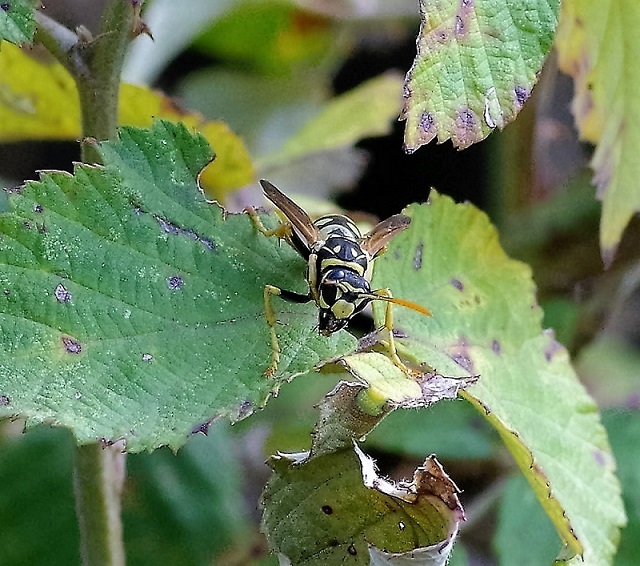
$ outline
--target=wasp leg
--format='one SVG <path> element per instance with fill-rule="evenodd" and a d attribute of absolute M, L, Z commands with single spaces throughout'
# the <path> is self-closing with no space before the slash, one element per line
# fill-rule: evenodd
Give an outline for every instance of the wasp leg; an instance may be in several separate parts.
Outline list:
<path fill-rule="evenodd" d="M 267 229 L 264 225 L 257 212 L 253 207 L 247 207 L 245 210 L 259 232 L 268 237 L 276 236 L 281 239 L 287 239 L 291 234 L 291 229 L 290 225 L 282 223 L 275 229 Z"/>
<path fill-rule="evenodd" d="M 393 332 L 393 302 L 386 302 L 386 306 L 384 326 L 388 333 L 388 354 L 393 363 L 408 376 L 413 378 L 421 375 L 420 372 L 410 368 L 402 361 L 398 355 L 395 342 L 395 338 Z M 388 298 L 393 298 L 390 289 L 381 289 L 375 293 Z"/>
<path fill-rule="evenodd" d="M 272 353 L 271 362 L 264 374 L 267 377 L 271 377 L 276 373 L 280 358 L 280 348 L 276 330 L 277 318 L 271 300 L 272 295 L 280 296 L 281 298 L 290 302 L 301 303 L 305 303 L 311 300 L 310 295 L 304 295 L 281 289 L 275 286 L 267 284 L 264 288 L 264 302 L 265 314 L 270 331 L 270 336 Z"/>

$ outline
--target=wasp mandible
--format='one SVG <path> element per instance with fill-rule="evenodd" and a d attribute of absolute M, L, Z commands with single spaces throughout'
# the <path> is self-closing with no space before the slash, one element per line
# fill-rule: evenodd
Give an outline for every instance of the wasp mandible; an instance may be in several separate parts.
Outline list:
<path fill-rule="evenodd" d="M 265 372 L 265 376 L 273 376 L 277 370 L 280 357 L 280 348 L 275 328 L 277 320 L 271 301 L 271 296 L 276 295 L 290 302 L 305 303 L 313 300 L 319 308 L 318 328 L 322 335 L 328 336 L 344 328 L 353 317 L 364 309 L 371 301 L 379 300 L 387 302 L 384 326 L 388 332 L 388 350 L 393 363 L 409 375 L 414 374 L 400 359 L 397 353 L 393 333 L 392 303 L 403 306 L 430 317 L 432 312 L 418 304 L 393 297 L 389 289 L 372 290 L 370 284 L 374 260 L 383 253 L 388 242 L 397 234 L 408 227 L 412 219 L 404 215 L 397 214 L 379 223 L 364 236 L 351 219 L 341 214 L 329 214 L 312 221 L 306 212 L 268 181 L 262 179 L 260 183 L 266 196 L 280 211 L 287 221 L 271 231 L 265 227 L 254 209 L 248 207 L 247 212 L 260 232 L 268 237 L 275 236 L 286 240 L 307 262 L 306 278 L 309 286 L 308 294 L 300 294 L 267 284 L 264 289 L 264 305 L 266 317 L 270 330 L 272 353 L 271 363 Z"/>

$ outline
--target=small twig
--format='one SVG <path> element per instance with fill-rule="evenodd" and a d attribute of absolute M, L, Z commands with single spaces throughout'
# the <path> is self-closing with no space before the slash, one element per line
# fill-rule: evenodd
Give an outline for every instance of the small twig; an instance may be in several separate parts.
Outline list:
<path fill-rule="evenodd" d="M 81 41 L 79 37 L 76 33 L 52 18 L 41 12 L 36 10 L 35 13 L 35 20 L 37 24 L 37 28 L 34 40 L 39 43 L 45 46 L 68 71 L 74 78 L 80 76 L 89 74 L 88 68 L 78 49 Z"/>

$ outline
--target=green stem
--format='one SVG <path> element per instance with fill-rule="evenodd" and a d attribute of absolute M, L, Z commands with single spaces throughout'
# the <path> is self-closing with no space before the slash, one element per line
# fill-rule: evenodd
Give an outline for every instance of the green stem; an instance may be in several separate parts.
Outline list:
<path fill-rule="evenodd" d="M 81 149 L 83 162 L 99 162 L 100 158 L 94 146 L 83 140 L 90 139 L 102 140 L 115 137 L 118 123 L 118 105 L 121 71 L 127 47 L 138 27 L 141 0 L 107 0 L 103 12 L 101 29 L 94 39 L 87 33 L 75 33 L 42 13 L 36 13 L 38 28 L 36 40 L 44 44 L 74 77 L 79 95 L 82 124 L 82 140 Z M 120 496 L 124 479 L 125 460 L 123 450 L 94 443 L 77 447 L 74 474 L 76 506 L 80 530 L 82 562 L 86 566 L 124 566 L 125 559 L 120 512 Z"/>
<path fill-rule="evenodd" d="M 118 106 L 121 71 L 127 47 L 133 34 L 136 15 L 132 0 L 109 0 L 105 6 L 100 33 L 86 48 L 89 72 L 80 74 L 75 77 L 80 99 L 83 138 L 106 139 L 115 137 L 118 123 Z M 93 145 L 82 142 L 82 161 L 87 162 L 99 162 L 100 158 Z"/>
<path fill-rule="evenodd" d="M 123 452 L 114 446 L 104 447 L 97 443 L 77 447 L 74 470 L 74 489 L 76 500 L 76 507 L 81 537 L 81 555 L 83 564 L 93 566 L 121 566 L 125 564 L 125 560 L 120 513 L 120 499 L 124 475 L 125 461 Z"/>

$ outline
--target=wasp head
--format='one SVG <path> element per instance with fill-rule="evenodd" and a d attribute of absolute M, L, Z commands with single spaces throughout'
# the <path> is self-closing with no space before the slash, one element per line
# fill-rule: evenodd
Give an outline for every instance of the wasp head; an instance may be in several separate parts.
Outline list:
<path fill-rule="evenodd" d="M 327 271 L 318 285 L 319 329 L 321 334 L 328 336 L 344 328 L 352 317 L 363 310 L 371 300 L 371 292 L 369 282 L 362 276 L 349 269 L 336 268 Z"/>

